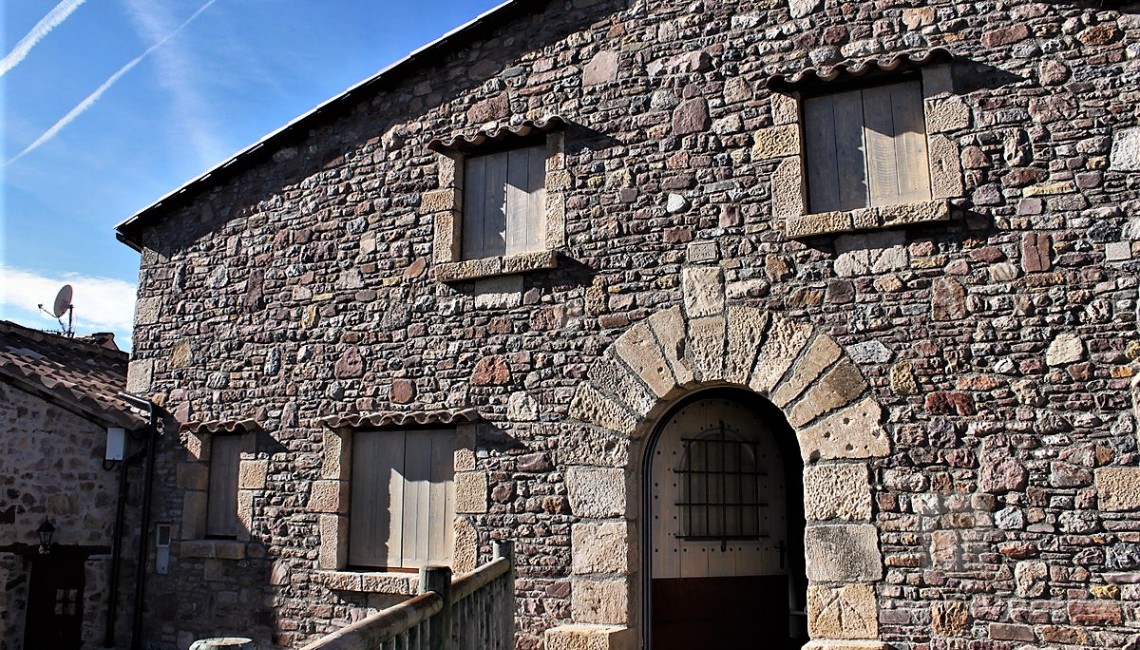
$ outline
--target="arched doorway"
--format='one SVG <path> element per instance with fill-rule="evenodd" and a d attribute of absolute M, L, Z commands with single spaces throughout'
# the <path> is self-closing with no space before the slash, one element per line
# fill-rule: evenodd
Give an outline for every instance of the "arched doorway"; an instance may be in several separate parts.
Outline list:
<path fill-rule="evenodd" d="M 769 402 L 744 390 L 721 389 L 699 392 L 679 402 L 661 419 L 650 440 L 645 462 L 646 528 L 646 594 L 647 646 L 655 650 L 703 647 L 711 643 L 724 650 L 755 648 L 759 639 L 770 648 L 799 648 L 808 641 L 805 610 L 807 584 L 803 550 L 804 512 L 803 507 L 802 466 L 795 435 L 781 412 Z"/>

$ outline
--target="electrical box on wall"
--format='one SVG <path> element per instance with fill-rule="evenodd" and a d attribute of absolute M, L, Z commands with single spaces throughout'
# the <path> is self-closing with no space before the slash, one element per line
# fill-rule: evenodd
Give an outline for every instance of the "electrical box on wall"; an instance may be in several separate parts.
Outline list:
<path fill-rule="evenodd" d="M 155 570 L 157 574 L 166 575 L 169 570 L 170 542 L 171 538 L 171 526 L 168 524 L 159 524 L 156 528 L 156 563 Z"/>

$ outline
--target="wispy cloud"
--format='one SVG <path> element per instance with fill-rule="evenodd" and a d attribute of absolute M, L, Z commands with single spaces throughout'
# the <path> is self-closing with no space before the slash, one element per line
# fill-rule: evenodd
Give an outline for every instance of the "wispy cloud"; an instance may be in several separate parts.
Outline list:
<path fill-rule="evenodd" d="M 59 276 L 48 276 L 0 264 L 0 317 L 13 320 L 18 317 L 26 326 L 52 329 L 59 326 L 51 316 L 38 311 L 37 304 L 50 311 L 57 292 L 65 284 L 71 284 L 74 290 L 73 311 L 74 326 L 77 333 L 108 331 L 116 333 L 121 346 L 132 333 L 136 291 L 135 285 L 118 279 L 86 276 L 76 273 L 66 273 Z"/>
<path fill-rule="evenodd" d="M 5 74 L 25 59 L 34 46 L 65 20 L 87 0 L 62 0 L 27 33 L 3 59 L 0 59 L 0 77 Z"/>
<path fill-rule="evenodd" d="M 159 83 L 170 93 L 171 129 L 181 138 L 187 139 L 191 149 L 197 156 L 199 165 L 205 167 L 215 164 L 232 152 L 232 148 L 215 135 L 215 130 L 206 116 L 217 115 L 217 110 L 202 93 L 202 70 L 201 53 L 173 44 L 155 52 L 153 58 L 159 73 Z M 168 5 L 147 0 L 126 0 L 131 18 L 143 38 L 153 40 L 162 38 L 175 22 Z"/>
<path fill-rule="evenodd" d="M 140 55 L 123 66 L 111 76 L 93 92 L 18 154 L 6 163 L 10 164 L 30 153 L 55 137 L 60 131 L 94 105 L 102 95 L 129 71 L 173 38 L 218 0 L 209 0 L 177 27 L 148 48 Z"/>

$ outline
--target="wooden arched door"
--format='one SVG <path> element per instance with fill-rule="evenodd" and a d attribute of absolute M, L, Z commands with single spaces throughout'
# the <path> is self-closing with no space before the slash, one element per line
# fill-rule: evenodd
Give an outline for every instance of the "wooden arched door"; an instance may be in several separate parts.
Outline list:
<path fill-rule="evenodd" d="M 795 438 L 778 410 L 765 402 L 729 391 L 702 395 L 678 405 L 659 426 L 648 462 L 649 536 L 649 593 L 650 641 L 652 650 L 711 647 L 726 649 L 800 647 L 803 641 L 803 604 L 806 581 L 803 575 L 803 519 L 798 457 L 781 436 Z"/>

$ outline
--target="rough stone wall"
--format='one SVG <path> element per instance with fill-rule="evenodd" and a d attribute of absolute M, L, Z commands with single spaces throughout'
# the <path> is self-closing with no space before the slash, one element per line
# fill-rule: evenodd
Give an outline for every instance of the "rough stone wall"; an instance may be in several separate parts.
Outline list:
<path fill-rule="evenodd" d="M 57 528 L 52 541 L 59 546 L 81 546 L 110 548 L 116 504 L 117 474 L 102 468 L 106 431 L 104 426 L 90 421 L 5 383 L 0 383 L 0 546 L 38 545 L 37 529 L 46 517 Z M 4 606 L 0 608 L 0 648 L 18 648 L 22 642 L 30 563 L 14 553 L 0 552 L 4 576 L 0 577 Z M 91 557 L 88 563 L 84 608 L 83 647 L 101 647 L 109 571 L 109 551 Z"/>
<path fill-rule="evenodd" d="M 681 269 L 697 261 L 723 268 L 728 304 L 753 307 L 812 324 L 845 347 L 883 406 L 893 453 L 872 463 L 874 517 L 885 566 L 876 594 L 882 638 L 900 649 L 1010 649 L 1026 646 L 1122 647 L 1137 623 L 1140 594 L 1124 574 L 1140 566 L 1140 523 L 1132 514 L 1099 508 L 1094 470 L 1136 465 L 1136 434 L 1128 390 L 1136 357 L 1138 227 L 1130 219 L 1140 205 L 1138 114 L 1138 14 L 1077 3 L 830 3 L 790 2 L 553 3 L 403 80 L 154 222 L 145 232 L 131 386 L 160 400 L 178 421 L 256 418 L 267 434 L 256 455 L 269 462 L 265 488 L 252 493 L 251 541 L 241 558 L 181 557 L 176 543 L 169 576 L 152 576 L 149 639 L 167 647 L 239 627 L 261 639 L 291 647 L 361 617 L 378 596 L 328 589 L 315 578 L 320 535 L 307 501 L 320 468 L 323 416 L 359 411 L 477 407 L 489 422 L 478 437 L 477 467 L 489 476 L 487 513 L 465 516 L 478 530 L 484 558 L 491 539 L 513 538 L 517 543 L 520 647 L 538 647 L 541 630 L 569 620 L 571 512 L 557 444 L 560 423 L 587 367 L 632 324 L 681 303 Z M 778 164 L 759 135 L 775 123 L 765 78 L 775 72 L 937 46 L 957 53 L 955 91 L 969 114 L 945 135 L 960 149 L 963 188 L 949 222 L 790 241 L 772 222 L 772 175 Z M 442 284 L 430 280 L 433 220 L 419 199 L 442 184 L 429 140 L 473 131 L 486 124 L 553 114 L 566 118 L 566 249 L 559 269 L 525 274 L 518 289 L 489 281 Z M 170 435 L 162 449 L 157 507 L 177 538 L 183 504 L 176 468 L 188 452 Z"/>

